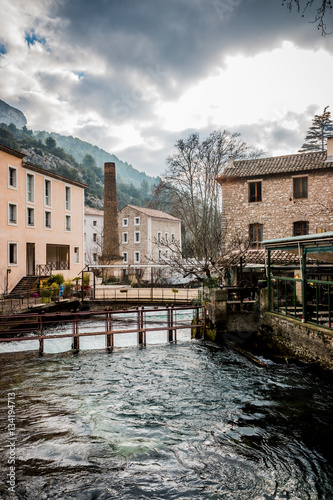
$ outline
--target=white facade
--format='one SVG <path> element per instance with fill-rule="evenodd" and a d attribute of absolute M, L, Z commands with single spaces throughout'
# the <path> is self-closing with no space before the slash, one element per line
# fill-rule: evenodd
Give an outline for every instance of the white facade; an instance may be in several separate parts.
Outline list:
<path fill-rule="evenodd" d="M 104 213 L 102 210 L 100 210 L 86 206 L 85 208 L 84 227 L 84 233 L 85 253 L 84 255 L 85 265 L 89 265 L 98 264 L 100 258 L 102 254 L 103 244 L 103 235 Z"/>

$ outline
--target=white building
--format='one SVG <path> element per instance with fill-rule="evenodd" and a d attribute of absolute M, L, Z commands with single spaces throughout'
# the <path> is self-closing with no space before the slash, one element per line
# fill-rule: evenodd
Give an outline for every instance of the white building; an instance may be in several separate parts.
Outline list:
<path fill-rule="evenodd" d="M 89 207 L 85 205 L 84 228 L 85 256 L 85 265 L 98 264 L 100 258 L 102 254 L 103 245 L 103 231 L 104 211 Z"/>

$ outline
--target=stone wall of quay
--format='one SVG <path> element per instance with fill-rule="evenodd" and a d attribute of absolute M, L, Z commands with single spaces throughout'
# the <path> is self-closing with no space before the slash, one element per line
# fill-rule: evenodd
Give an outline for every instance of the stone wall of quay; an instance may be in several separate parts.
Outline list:
<path fill-rule="evenodd" d="M 228 292 L 224 289 L 212 293 L 211 303 L 206 305 L 206 338 L 218 343 L 230 343 L 243 349 L 247 349 L 258 355 L 287 363 L 295 362 L 307 365 L 333 374 L 333 332 L 327 329 L 268 312 L 266 307 L 267 289 L 261 290 L 258 304 L 253 311 L 243 310 L 235 312 L 228 310 Z"/>

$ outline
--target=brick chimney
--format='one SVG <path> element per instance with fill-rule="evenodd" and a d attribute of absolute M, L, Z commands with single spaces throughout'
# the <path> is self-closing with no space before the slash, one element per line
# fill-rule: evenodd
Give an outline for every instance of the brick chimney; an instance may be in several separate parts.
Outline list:
<path fill-rule="evenodd" d="M 114 162 L 104 163 L 104 223 L 103 246 L 103 254 L 102 258 L 104 263 L 111 263 L 119 258 L 119 245 L 118 222 L 117 205 L 116 182 L 116 168 Z"/>
<path fill-rule="evenodd" d="M 327 136 L 327 157 L 326 161 L 329 162 L 333 162 L 333 136 L 329 136 L 328 138 Z"/>

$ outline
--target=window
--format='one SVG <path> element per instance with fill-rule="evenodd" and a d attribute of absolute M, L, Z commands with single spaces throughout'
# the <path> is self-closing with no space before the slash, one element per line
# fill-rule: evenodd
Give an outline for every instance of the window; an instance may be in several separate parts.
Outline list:
<path fill-rule="evenodd" d="M 127 232 L 123 232 L 122 235 L 122 242 L 124 243 L 128 243 L 128 234 Z"/>
<path fill-rule="evenodd" d="M 140 261 L 140 252 L 134 252 L 134 261 L 135 263 L 139 263 Z"/>
<path fill-rule="evenodd" d="M 97 242 L 97 233 L 93 233 L 93 242 Z"/>
<path fill-rule="evenodd" d="M 93 225 L 94 227 L 97 226 L 97 221 L 95 220 L 93 220 Z"/>
<path fill-rule="evenodd" d="M 135 243 L 139 243 L 140 241 L 140 232 L 135 232 L 134 235 L 134 241 Z"/>
<path fill-rule="evenodd" d="M 51 212 L 49 211 L 45 211 L 45 228 L 50 229 L 51 229 L 52 225 L 51 227 Z"/>
<path fill-rule="evenodd" d="M 17 258 L 18 250 L 17 252 L 18 247 L 17 243 L 11 242 L 9 242 L 8 247 L 8 264 L 11 265 L 16 265 L 18 264 L 18 260 Z"/>
<path fill-rule="evenodd" d="M 8 187 L 9 187 L 13 189 L 17 189 L 17 169 L 13 167 L 8 167 Z"/>
<path fill-rule="evenodd" d="M 98 253 L 93 253 L 93 262 L 96 263 L 97 263 L 97 257 L 98 259 L 97 254 Z"/>
<path fill-rule="evenodd" d="M 308 232 L 308 221 L 298 221 L 293 223 L 293 236 L 298 236 L 310 234 Z"/>
<path fill-rule="evenodd" d="M 160 242 L 161 242 L 162 234 L 163 233 L 159 232 L 157 234 L 157 241 Z"/>
<path fill-rule="evenodd" d="M 46 179 L 45 178 L 44 185 L 44 202 L 46 206 L 51 206 L 51 181 Z"/>
<path fill-rule="evenodd" d="M 127 263 L 128 261 L 128 256 L 127 252 L 123 252 L 122 254 L 123 258 L 123 263 Z"/>
<path fill-rule="evenodd" d="M 15 225 L 17 225 L 17 205 L 15 204 L 9 203 L 8 208 L 8 224 Z"/>
<path fill-rule="evenodd" d="M 165 257 L 168 258 L 168 250 L 165 250 Z"/>
<path fill-rule="evenodd" d="M 66 210 L 71 210 L 71 188 L 69 186 L 65 186 L 65 206 Z"/>
<path fill-rule="evenodd" d="M 34 202 L 34 175 L 30 174 L 27 174 L 27 201 L 30 202 Z"/>
<path fill-rule="evenodd" d="M 325 228 L 323 227 L 317 227 L 316 229 L 316 233 L 322 233 L 326 232 Z"/>
<path fill-rule="evenodd" d="M 34 208 L 27 207 L 27 226 L 34 227 L 35 223 L 34 216 Z"/>
<path fill-rule="evenodd" d="M 74 247 L 74 264 L 79 264 L 79 247 Z"/>
<path fill-rule="evenodd" d="M 160 261 L 162 257 L 162 252 L 160 249 L 158 252 L 158 257 Z"/>
<path fill-rule="evenodd" d="M 295 199 L 303 199 L 308 197 L 308 177 L 297 177 L 293 179 L 293 194 Z"/>
<path fill-rule="evenodd" d="M 65 227 L 66 231 L 71 231 L 71 216 L 66 215 L 65 218 Z"/>
<path fill-rule="evenodd" d="M 248 184 L 249 194 L 249 201 L 250 203 L 255 202 L 261 202 L 262 200 L 262 190 L 261 181 L 254 181 L 256 182 L 251 182 Z"/>
<path fill-rule="evenodd" d="M 123 224 L 122 222 L 123 227 L 128 227 L 128 218 L 124 218 L 123 220 Z"/>
<path fill-rule="evenodd" d="M 134 225 L 140 225 L 140 217 L 135 217 L 134 220 Z"/>
<path fill-rule="evenodd" d="M 168 232 L 165 232 L 165 242 L 168 243 Z"/>
<path fill-rule="evenodd" d="M 261 224 L 255 223 L 257 224 L 250 224 L 249 229 L 249 236 L 251 247 L 255 248 L 259 248 L 260 243 L 263 239 L 263 225 Z"/>
<path fill-rule="evenodd" d="M 175 233 L 171 233 L 171 243 L 175 243 Z"/>

